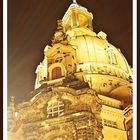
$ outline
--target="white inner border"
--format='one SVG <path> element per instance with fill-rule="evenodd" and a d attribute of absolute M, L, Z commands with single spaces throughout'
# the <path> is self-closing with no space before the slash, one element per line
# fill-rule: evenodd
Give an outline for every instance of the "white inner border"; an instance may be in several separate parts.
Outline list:
<path fill-rule="evenodd" d="M 7 140 L 7 0 L 4 0 L 3 3 L 3 125 L 3 140 Z M 133 0 L 133 79 L 134 77 L 133 86 L 133 140 L 136 140 L 137 138 L 137 0 Z"/>
<path fill-rule="evenodd" d="M 132 0 L 133 2 L 133 140 L 137 140 L 137 0 Z"/>
<path fill-rule="evenodd" d="M 3 0 L 3 140 L 7 140 L 7 93 L 8 95 L 7 88 L 7 63 L 8 65 L 7 60 L 7 0 Z"/>

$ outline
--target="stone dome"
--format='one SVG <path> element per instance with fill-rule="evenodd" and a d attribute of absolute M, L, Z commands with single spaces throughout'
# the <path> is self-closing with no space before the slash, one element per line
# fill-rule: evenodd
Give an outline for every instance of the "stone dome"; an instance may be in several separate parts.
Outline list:
<path fill-rule="evenodd" d="M 68 36 L 69 44 L 73 46 L 76 50 L 77 57 L 79 64 L 79 65 L 83 63 L 87 65 L 91 65 L 95 67 L 102 66 L 107 66 L 116 69 L 120 70 L 128 75 L 131 75 L 131 69 L 122 53 L 121 53 L 120 49 L 117 48 L 107 41 L 106 36 L 108 35 L 104 34 L 106 33 L 100 32 L 97 34 L 90 30 L 85 28 L 76 28 L 71 30 L 66 33 Z M 84 60 L 83 58 L 84 56 Z M 79 67 L 80 69 L 80 66 Z"/>
<path fill-rule="evenodd" d="M 78 63 L 79 63 L 77 67 L 77 71 L 80 69 L 86 70 L 91 66 L 95 69 L 101 66 L 106 68 L 108 66 L 111 70 L 114 69 L 119 71 L 123 74 L 119 76 L 127 78 L 131 76 L 132 76 L 132 74 L 131 69 L 121 51 L 110 43 L 109 43 L 107 39 L 107 35 L 103 32 L 102 31 L 97 34 L 93 31 L 92 21 L 93 19 L 93 15 L 84 7 L 80 5 L 75 1 L 70 5 L 70 6 L 62 19 L 62 24 L 64 33 L 67 35 L 68 44 L 73 46 L 72 47 L 76 49 L 76 54 Z"/>
<path fill-rule="evenodd" d="M 107 39 L 107 35 L 103 32 L 102 31 L 97 34 L 91 30 L 87 28 L 83 27 L 79 28 L 74 28 L 66 32 L 68 41 L 68 44 L 72 46 L 75 50 L 76 51 L 77 63 L 77 67 L 76 72 L 82 71 L 83 72 L 85 77 L 85 81 L 88 81 L 91 87 L 96 90 L 99 94 L 101 94 L 118 99 L 127 99 L 128 103 L 131 99 L 131 81 L 130 83 L 132 74 L 131 69 L 121 51 L 110 43 L 109 43 Z"/>

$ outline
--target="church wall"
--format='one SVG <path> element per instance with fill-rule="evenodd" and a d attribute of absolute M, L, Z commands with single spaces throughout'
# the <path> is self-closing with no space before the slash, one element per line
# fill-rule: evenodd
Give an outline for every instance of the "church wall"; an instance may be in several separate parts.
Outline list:
<path fill-rule="evenodd" d="M 113 128 L 112 128 L 105 126 L 103 127 L 103 131 L 104 139 L 102 140 L 127 140 L 127 136 L 126 131 Z"/>

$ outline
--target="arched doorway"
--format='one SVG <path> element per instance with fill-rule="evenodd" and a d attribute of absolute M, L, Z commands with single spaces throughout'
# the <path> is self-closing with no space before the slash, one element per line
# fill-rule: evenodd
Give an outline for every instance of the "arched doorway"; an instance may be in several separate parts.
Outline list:
<path fill-rule="evenodd" d="M 52 69 L 52 80 L 57 79 L 62 77 L 62 72 L 60 67 L 54 67 L 56 68 Z"/>
<path fill-rule="evenodd" d="M 55 63 L 51 65 L 50 66 L 48 69 L 48 74 L 49 72 L 48 77 L 48 79 L 51 80 L 57 79 L 62 77 L 65 76 L 66 76 L 66 71 L 65 66 L 61 63 Z"/>

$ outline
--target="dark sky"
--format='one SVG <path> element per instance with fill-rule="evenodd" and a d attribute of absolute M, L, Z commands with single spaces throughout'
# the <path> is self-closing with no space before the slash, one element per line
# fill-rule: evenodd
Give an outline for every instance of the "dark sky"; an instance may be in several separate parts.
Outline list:
<path fill-rule="evenodd" d="M 35 71 L 37 66 L 43 59 L 43 51 L 45 46 L 50 43 L 51 38 L 56 28 L 57 20 L 62 18 L 67 9 L 72 2 L 72 0 L 8 0 L 8 96 L 15 96 L 17 103 L 24 100 L 26 96 L 28 96 L 29 92 L 33 90 L 34 86 L 35 78 Z M 108 35 L 108 39 L 110 43 L 121 49 L 122 52 L 126 58 L 129 64 L 132 66 L 132 0 L 77 0 L 79 4 L 87 8 L 91 12 L 92 12 L 94 17 L 93 22 L 93 27 L 95 32 L 97 33 L 102 30 Z"/>

